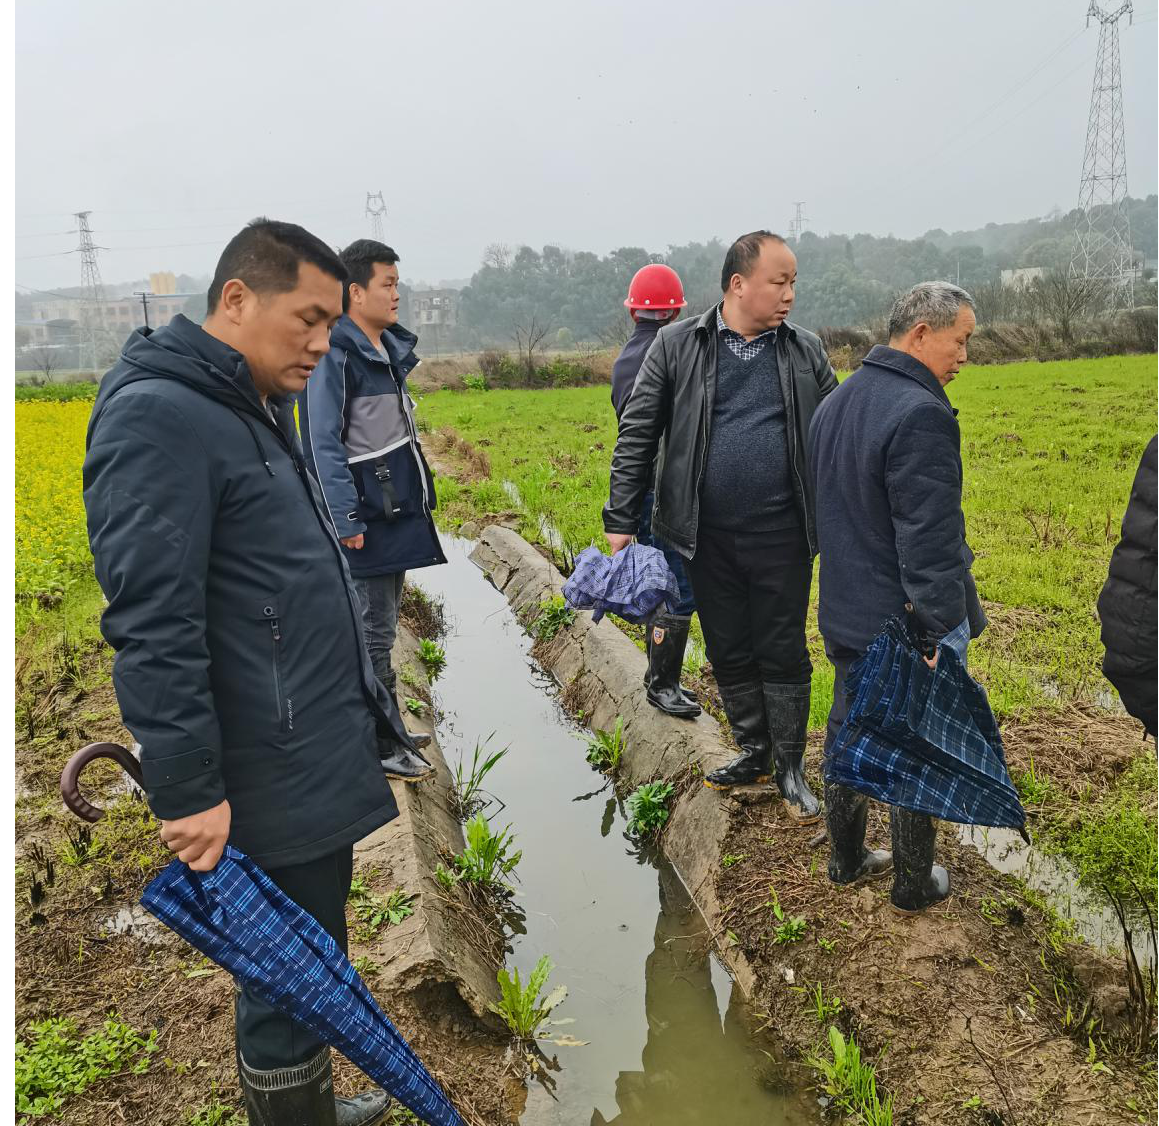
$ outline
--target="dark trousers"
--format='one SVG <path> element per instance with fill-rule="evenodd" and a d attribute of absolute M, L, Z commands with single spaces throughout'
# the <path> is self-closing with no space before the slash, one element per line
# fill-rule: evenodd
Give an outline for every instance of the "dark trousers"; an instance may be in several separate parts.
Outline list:
<path fill-rule="evenodd" d="M 812 567 L 805 537 L 799 528 L 762 532 L 731 532 L 702 527 L 698 531 L 696 555 L 687 564 L 709 659 L 718 684 L 727 687 L 751 683 L 809 683 L 812 669 L 804 636 Z"/>
<path fill-rule="evenodd" d="M 833 700 L 827 722 L 824 752 L 829 753 L 848 714 L 853 698 L 844 691 L 844 683 L 852 664 L 859 658 L 855 655 L 842 656 L 827 652 L 828 657 L 834 668 Z"/>
<path fill-rule="evenodd" d="M 326 1045 L 308 1030 L 243 987 L 235 996 L 235 1021 L 237 1045 L 247 1065 L 255 1070 L 271 1070 L 297 1066 L 311 1059 Z M 305 864 L 268 870 L 267 874 L 274 883 L 301 907 L 313 916 L 338 943 L 343 951 L 347 950 L 346 904 L 352 880 L 353 846 L 347 847 Z"/>
<path fill-rule="evenodd" d="M 654 501 L 654 493 L 650 490 L 644 495 L 639 526 L 636 538 L 639 543 L 661 550 L 670 569 L 678 581 L 680 600 L 673 613 L 679 616 L 691 616 L 697 609 L 691 585 L 686 573 L 684 559 L 674 550 L 661 540 L 653 536 L 651 524 Z"/>
<path fill-rule="evenodd" d="M 405 579 L 405 571 L 379 576 L 354 578 L 354 584 L 362 609 L 364 639 L 375 674 L 392 694 L 396 687 L 396 677 L 391 664 L 391 656 L 397 633 L 398 620 Z"/>

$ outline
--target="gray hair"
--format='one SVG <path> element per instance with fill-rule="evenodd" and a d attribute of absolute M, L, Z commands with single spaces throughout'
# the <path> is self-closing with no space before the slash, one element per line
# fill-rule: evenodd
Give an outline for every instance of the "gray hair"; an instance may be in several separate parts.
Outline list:
<path fill-rule="evenodd" d="M 975 302 L 969 293 L 952 283 L 936 281 L 919 283 L 898 298 L 891 308 L 888 320 L 888 332 L 890 340 L 901 337 L 919 323 L 925 323 L 935 330 L 946 329 L 954 324 L 963 305 L 975 310 Z"/>

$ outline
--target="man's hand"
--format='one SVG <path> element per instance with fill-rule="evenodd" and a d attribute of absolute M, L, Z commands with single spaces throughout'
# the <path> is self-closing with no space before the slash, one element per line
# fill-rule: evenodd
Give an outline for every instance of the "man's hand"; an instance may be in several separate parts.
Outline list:
<path fill-rule="evenodd" d="M 936 650 L 933 657 L 923 656 L 923 659 L 929 668 L 933 669 L 936 668 L 938 656 Z"/>
<path fill-rule="evenodd" d="M 211 871 L 220 859 L 228 838 L 231 821 L 231 809 L 227 800 L 206 811 L 179 819 L 162 821 L 161 836 L 163 843 L 194 871 Z"/>
<path fill-rule="evenodd" d="M 354 536 L 341 539 L 342 545 L 350 549 L 357 550 L 361 550 L 364 545 L 364 534 L 361 533 Z"/>
<path fill-rule="evenodd" d="M 607 532 L 606 538 L 611 548 L 611 554 L 614 555 L 628 546 L 633 540 L 634 536 Z"/>

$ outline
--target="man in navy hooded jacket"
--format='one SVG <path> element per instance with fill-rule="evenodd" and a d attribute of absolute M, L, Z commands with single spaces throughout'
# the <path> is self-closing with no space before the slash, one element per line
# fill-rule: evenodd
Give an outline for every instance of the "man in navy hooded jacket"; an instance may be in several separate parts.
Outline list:
<path fill-rule="evenodd" d="M 298 401 L 300 426 L 307 461 L 320 486 L 361 600 L 365 640 L 377 676 L 393 696 L 397 680 L 391 661 L 406 570 L 445 562 L 431 513 L 436 503 L 433 480 L 422 453 L 406 383 L 407 376 L 419 362 L 413 350 L 418 338 L 398 324 L 398 256 L 392 248 L 373 240 L 356 240 L 340 254 L 348 275 L 343 294 L 344 315 L 331 333 L 331 350 L 321 361 Z M 397 745 L 382 761 L 388 775 L 411 783 L 431 772 L 426 760 Z"/>
<path fill-rule="evenodd" d="M 379 761 L 379 738 L 408 742 L 396 705 L 374 677 L 360 632 L 360 612 L 340 546 L 301 456 L 291 404 L 328 348 L 328 330 L 340 315 L 344 266 L 322 241 L 296 225 L 260 219 L 249 224 L 225 247 L 209 290 L 204 327 L 179 316 L 166 328 L 134 332 L 101 386 L 90 420 L 83 473 L 85 506 L 97 578 L 108 600 L 101 629 L 115 651 L 114 684 L 124 723 L 140 744 L 145 790 L 167 846 L 195 871 L 213 870 L 227 842 L 250 856 L 346 949 L 346 911 L 354 843 L 398 815 Z M 242 1085 L 252 1126 L 303 1122 L 366 1126 L 380 1121 L 389 1101 L 384 1092 L 334 1101 L 329 1048 L 301 1026 L 244 988 L 236 997 L 236 1033 Z"/>

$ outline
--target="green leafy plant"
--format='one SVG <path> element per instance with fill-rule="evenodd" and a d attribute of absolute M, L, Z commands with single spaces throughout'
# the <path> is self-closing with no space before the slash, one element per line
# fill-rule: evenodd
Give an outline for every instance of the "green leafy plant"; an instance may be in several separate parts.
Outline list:
<path fill-rule="evenodd" d="M 514 1036 L 521 1040 L 531 1040 L 537 1035 L 551 1011 L 566 998 L 567 990 L 565 986 L 559 986 L 541 1000 L 540 995 L 553 968 L 550 959 L 545 955 L 539 959 L 525 986 L 521 983 L 518 967 L 509 975 L 506 969 L 499 969 L 497 977 L 501 992 L 500 1003 L 491 1003 L 490 1008 L 502 1018 Z"/>
<path fill-rule="evenodd" d="M 488 389 L 486 376 L 481 374 L 467 374 L 462 377 L 465 389 L 469 391 L 485 391 Z"/>
<path fill-rule="evenodd" d="M 458 880 L 495 888 L 511 888 L 505 878 L 512 873 L 522 856 L 521 850 L 512 851 L 515 838 L 509 826 L 495 833 L 482 813 L 478 812 L 469 819 L 465 826 L 466 846 L 463 852 L 452 858 Z"/>
<path fill-rule="evenodd" d="M 1051 798 L 1053 789 L 1051 781 L 1048 776 L 1037 772 L 1033 757 L 1031 755 L 1028 770 L 1017 775 L 1014 779 L 1015 784 L 1022 802 L 1028 806 L 1042 806 Z"/>
<path fill-rule="evenodd" d="M 588 762 L 600 770 L 609 774 L 614 774 L 618 768 L 625 746 L 623 716 L 617 716 L 615 727 L 611 732 L 598 729 L 594 731 L 593 738 L 589 740 L 586 758 Z"/>
<path fill-rule="evenodd" d="M 421 700 L 415 697 L 409 696 L 404 699 L 405 707 L 413 714 L 417 716 L 422 716 L 427 705 Z"/>
<path fill-rule="evenodd" d="M 641 784 L 627 799 L 626 804 L 629 815 L 627 831 L 630 836 L 640 838 L 649 836 L 659 831 L 667 822 L 669 815 L 667 803 L 673 792 L 673 784 L 661 781 Z"/>
<path fill-rule="evenodd" d="M 842 1011 L 843 1005 L 842 998 L 836 997 L 824 998 L 822 983 L 818 980 L 812 988 L 803 990 L 807 997 L 809 1004 L 805 1011 L 813 1014 L 819 1023 L 825 1023 L 835 1017 Z"/>
<path fill-rule="evenodd" d="M 737 864 L 742 862 L 748 858 L 748 854 L 744 853 L 738 854 L 731 854 L 727 853 L 722 855 L 720 863 L 723 868 L 729 868 Z"/>
<path fill-rule="evenodd" d="M 447 869 L 441 862 L 436 865 L 434 874 L 436 881 L 446 890 L 451 890 L 459 881 L 461 877 L 457 870 Z"/>
<path fill-rule="evenodd" d="M 352 961 L 352 965 L 358 974 L 364 978 L 375 975 L 379 972 L 379 966 L 367 955 L 362 955 Z"/>
<path fill-rule="evenodd" d="M 457 765 L 451 791 L 451 803 L 456 816 L 465 821 L 488 805 L 490 800 L 483 797 L 483 780 L 508 751 L 507 747 L 488 754 L 487 745 L 495 734 L 493 733 L 480 743 L 477 739 L 473 752 L 470 768 L 466 768 L 462 755 Z"/>
<path fill-rule="evenodd" d="M 575 621 L 576 612 L 567 606 L 562 596 L 557 595 L 552 598 L 539 603 L 537 612 L 530 629 L 540 641 L 549 641 L 555 638 L 561 629 L 571 625 Z"/>
<path fill-rule="evenodd" d="M 422 638 L 419 642 L 419 657 L 429 675 L 433 679 L 438 677 L 444 669 L 446 664 L 445 650 L 436 642 L 428 638 Z"/>
<path fill-rule="evenodd" d="M 821 936 L 817 936 L 817 943 L 820 948 L 827 953 L 831 953 L 835 951 L 836 947 L 836 942 Z"/>
<path fill-rule="evenodd" d="M 74 1022 L 68 1018 L 52 1018 L 29 1025 L 25 1038 L 17 1039 L 15 1052 L 16 1072 L 16 1112 L 22 1125 L 32 1117 L 58 1114 L 68 1097 L 80 1093 L 97 1080 L 122 1073 L 141 1074 L 147 1070 L 152 1056 L 157 1050 L 157 1030 L 151 1030 L 147 1037 L 110 1015 L 100 1029 L 80 1038 Z"/>
<path fill-rule="evenodd" d="M 861 1060 L 859 1047 L 851 1037 L 847 1042 L 838 1029 L 830 1026 L 828 1036 L 832 1057 L 811 1057 L 807 1063 L 821 1074 L 823 1088 L 836 1106 L 850 1114 L 858 1116 L 863 1126 L 892 1126 L 893 1097 L 889 1097 L 883 1102 L 878 1094 L 874 1068 Z"/>
<path fill-rule="evenodd" d="M 231 1107 L 216 1100 L 211 1103 L 205 1104 L 190 1112 L 186 1122 L 186 1126 L 247 1126 L 247 1118 Z"/>
<path fill-rule="evenodd" d="M 807 925 L 807 920 L 805 916 L 787 916 L 780 904 L 774 886 L 769 884 L 770 898 L 765 905 L 771 908 L 778 922 L 773 933 L 773 943 L 781 945 L 785 945 L 797 942 L 803 938 Z"/>

